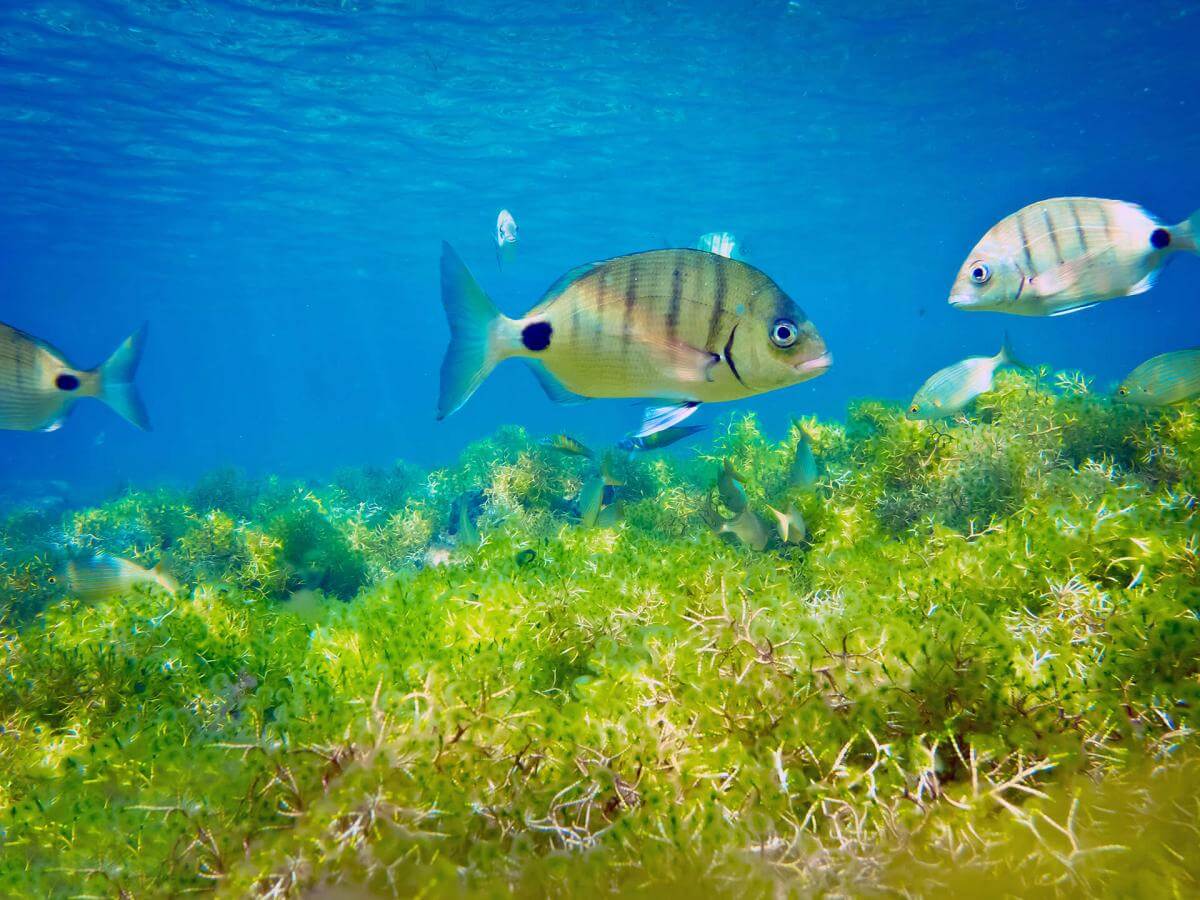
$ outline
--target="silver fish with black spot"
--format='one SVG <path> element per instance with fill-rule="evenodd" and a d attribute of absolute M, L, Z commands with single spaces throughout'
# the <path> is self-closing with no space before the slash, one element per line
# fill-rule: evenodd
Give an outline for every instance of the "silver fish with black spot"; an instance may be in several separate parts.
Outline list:
<path fill-rule="evenodd" d="M 1200 210 L 1178 225 L 1168 226 L 1136 204 L 1108 199 L 1071 197 L 1042 200 L 1006 217 L 990 229 L 965 259 L 950 292 L 949 303 L 958 309 L 994 311 L 1027 316 L 1056 316 L 1085 309 L 1108 299 L 1137 295 L 1151 288 L 1160 270 L 1177 252 L 1200 252 Z"/>
<path fill-rule="evenodd" d="M 105 363 L 92 370 L 82 369 L 69 363 L 62 353 L 48 343 L 10 326 L 0 323 L 0 428 L 27 431 L 53 431 L 60 427 L 79 399 L 89 397 L 99 399 L 138 428 L 148 431 L 149 423 L 145 409 L 132 382 L 141 355 L 145 332 L 144 326 L 123 342 Z"/>

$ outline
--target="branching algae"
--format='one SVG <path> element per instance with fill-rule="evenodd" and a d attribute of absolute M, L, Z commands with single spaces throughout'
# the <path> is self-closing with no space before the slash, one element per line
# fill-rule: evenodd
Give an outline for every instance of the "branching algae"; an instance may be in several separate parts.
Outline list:
<path fill-rule="evenodd" d="M 1200 406 L 1156 412 L 1108 402 L 1078 378 L 1002 373 L 968 417 L 942 424 L 909 421 L 896 406 L 863 401 L 839 424 L 803 420 L 776 442 L 743 416 L 691 458 L 654 454 L 612 458 L 622 520 L 584 528 L 576 500 L 596 465 L 510 429 L 471 448 L 455 466 L 423 474 L 409 466 L 341 473 L 326 487 L 216 473 L 189 492 L 136 490 L 96 508 L 61 514 L 14 511 L 0 525 L 0 882 L 12 895 L 167 896 L 206 891 L 229 897 L 663 894 L 766 896 L 836 893 L 1143 896 L 1195 894 L 1198 885 L 1196 708 L 1200 701 Z M 726 459 L 738 474 L 750 510 L 795 509 L 807 526 L 803 540 L 758 551 L 719 539 L 704 522 Z M 65 559 L 98 551 L 164 567 L 185 586 L 175 597 L 145 589 L 88 606 L 67 595 L 54 574 Z M 801 480 L 792 475 L 802 441 L 814 456 Z"/>

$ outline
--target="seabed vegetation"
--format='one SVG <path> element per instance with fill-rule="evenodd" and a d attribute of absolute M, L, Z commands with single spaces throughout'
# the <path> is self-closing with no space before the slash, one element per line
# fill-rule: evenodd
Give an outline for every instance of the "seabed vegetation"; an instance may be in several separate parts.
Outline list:
<path fill-rule="evenodd" d="M 0 528 L 0 884 L 9 896 L 168 896 L 209 892 L 230 897 L 719 895 L 1194 896 L 1200 889 L 1200 764 L 1195 727 L 1200 697 L 1200 404 L 1152 412 L 1099 397 L 1082 377 L 1006 371 L 968 416 L 941 426 L 907 420 L 895 404 L 857 402 L 843 424 L 806 419 L 775 441 L 748 415 L 736 415 L 701 449 L 609 458 L 615 479 L 601 527 L 582 528 L 575 502 L 597 463 L 561 454 L 514 427 L 472 446 L 454 466 L 427 472 L 408 465 L 342 472 L 325 485 L 215 473 L 189 489 L 132 490 L 95 508 L 62 512 L 10 509 Z M 99 551 L 165 567 L 184 587 L 174 596 L 148 588 L 85 606 L 54 575 L 65 558 Z M 797 507 L 808 526 L 804 541 L 755 551 L 709 526 L 710 513 L 728 516 L 713 485 L 726 459 L 739 474 L 751 509 Z M 808 487 L 788 481 L 801 428 L 811 437 L 820 477 Z"/>

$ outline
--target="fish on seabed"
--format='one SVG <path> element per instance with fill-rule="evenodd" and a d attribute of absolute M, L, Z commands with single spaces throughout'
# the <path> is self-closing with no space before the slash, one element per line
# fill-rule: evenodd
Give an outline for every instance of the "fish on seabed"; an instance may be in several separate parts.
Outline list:
<path fill-rule="evenodd" d="M 799 306 L 763 273 L 747 264 L 702 251 L 683 249 L 649 251 L 578 267 L 559 278 L 530 312 L 516 319 L 502 315 L 449 246 L 444 244 L 441 263 L 443 301 L 452 337 L 442 365 L 438 415 L 441 420 L 461 407 L 498 363 L 513 356 L 526 360 L 549 396 L 558 403 L 593 398 L 645 398 L 662 404 L 649 410 L 638 437 L 678 424 L 701 403 L 737 400 L 797 384 L 826 372 L 832 360 L 820 335 Z"/>
<path fill-rule="evenodd" d="M 754 550 L 761 552 L 766 546 L 770 538 L 770 534 L 761 518 L 749 508 L 744 508 L 738 515 L 730 519 L 721 521 L 719 525 L 714 529 L 718 535 L 732 535 L 739 541 Z"/>
<path fill-rule="evenodd" d="M 161 589 L 172 595 L 178 591 L 179 583 L 164 570 L 161 563 L 150 569 L 145 568 L 130 560 L 105 554 L 99 554 L 91 557 L 68 561 L 63 568 L 62 573 L 68 592 L 79 600 L 93 602 L 129 593 L 140 585 Z"/>
<path fill-rule="evenodd" d="M 510 262 L 515 258 L 518 241 L 518 227 L 514 217 L 507 209 L 502 209 L 497 217 L 495 238 L 497 259 L 498 264 L 502 266 L 506 262 Z"/>
<path fill-rule="evenodd" d="M 800 422 L 794 420 L 793 424 L 799 433 L 792 465 L 789 472 L 789 484 L 794 487 L 811 487 L 816 481 L 818 477 L 818 469 L 810 435 Z"/>
<path fill-rule="evenodd" d="M 1110 299 L 1139 294 L 1150 289 L 1163 265 L 1178 251 L 1198 252 L 1200 233 L 1200 210 L 1180 224 L 1169 227 L 1136 204 L 1106 199 L 1071 197 L 1043 200 L 1024 208 L 994 224 L 966 258 L 951 289 L 949 303 L 958 309 L 995 311 L 1028 316 L 1055 316 L 1081 310 Z"/>
<path fill-rule="evenodd" d="M 999 352 L 993 357 L 971 357 L 940 370 L 931 376 L 916 393 L 907 410 L 908 418 L 931 420 L 955 416 L 960 413 L 978 396 L 992 389 L 996 370 L 1003 366 L 1025 367 L 1014 356 L 1010 345 L 1006 337 Z"/>
<path fill-rule="evenodd" d="M 145 408 L 132 382 L 142 351 L 146 328 L 140 329 L 123 342 L 105 363 L 91 370 L 80 369 L 68 362 L 62 353 L 48 343 L 0 322 L 0 428 L 27 431 L 53 431 L 61 426 L 79 399 L 87 397 L 99 399 L 138 428 L 148 431 L 149 423 Z"/>
<path fill-rule="evenodd" d="M 1150 407 L 1168 406 L 1184 402 L 1200 396 L 1200 347 L 1158 355 L 1137 366 L 1123 381 L 1116 391 L 1116 399 L 1121 402 Z"/>
<path fill-rule="evenodd" d="M 785 544 L 791 543 L 796 544 L 801 543 L 807 535 L 807 529 L 802 513 L 793 503 L 788 508 L 786 513 L 768 505 L 769 509 L 776 520 L 776 531 L 781 542 Z"/>

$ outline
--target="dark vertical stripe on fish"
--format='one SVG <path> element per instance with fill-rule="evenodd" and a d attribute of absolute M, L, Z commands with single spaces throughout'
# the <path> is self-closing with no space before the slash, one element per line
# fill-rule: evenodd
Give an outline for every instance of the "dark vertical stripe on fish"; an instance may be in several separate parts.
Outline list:
<path fill-rule="evenodd" d="M 1064 261 L 1054 224 L 1046 207 L 1043 207 L 1042 214 L 1045 225 L 1055 253 L 1057 264 L 1062 265 Z"/>
<path fill-rule="evenodd" d="M 629 261 L 625 291 L 622 332 L 622 355 L 627 354 L 632 340 L 633 315 L 637 298 L 638 262 L 636 258 Z"/>
<path fill-rule="evenodd" d="M 1034 265 L 1025 226 L 1023 219 L 1024 210 L 1020 210 L 1016 216 L 1016 222 L 1018 230 L 1018 235 L 1027 268 L 1031 278 L 1035 275 L 1037 271 Z"/>
<path fill-rule="evenodd" d="M 1074 200 L 1068 200 L 1068 207 L 1072 216 L 1077 236 L 1081 249 L 1085 255 L 1088 251 L 1088 244 L 1085 230 L 1082 225 Z"/>
<path fill-rule="evenodd" d="M 593 313 L 593 328 L 595 336 L 598 338 L 603 334 L 605 309 L 607 304 L 606 296 L 608 287 L 608 273 L 601 273 L 597 279 L 597 290 Z"/>
<path fill-rule="evenodd" d="M 1103 222 L 1106 238 L 1111 244 L 1112 240 L 1112 231 L 1110 219 L 1106 205 L 1102 202 L 1097 202 L 1096 205 Z"/>
<path fill-rule="evenodd" d="M 676 340 L 680 312 L 682 289 L 682 273 L 677 261 L 673 268 L 671 293 L 666 318 L 666 331 L 668 339 L 672 341 Z"/>
<path fill-rule="evenodd" d="M 705 346 L 708 351 L 712 353 L 716 352 L 718 337 L 725 310 L 727 286 L 726 278 L 727 274 L 718 257 L 709 257 L 715 267 L 715 285 L 714 298 Z"/>

